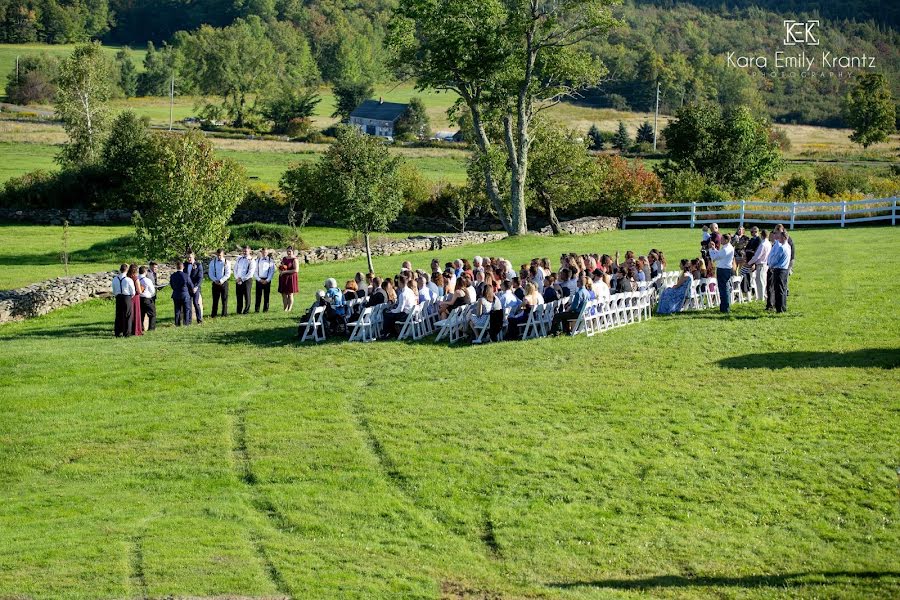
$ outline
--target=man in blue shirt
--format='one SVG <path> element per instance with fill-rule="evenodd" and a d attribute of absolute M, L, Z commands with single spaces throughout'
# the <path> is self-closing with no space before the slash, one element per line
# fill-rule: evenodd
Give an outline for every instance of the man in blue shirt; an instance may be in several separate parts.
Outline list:
<path fill-rule="evenodd" d="M 767 309 L 782 313 L 786 311 L 788 279 L 792 253 L 791 248 L 787 240 L 787 233 L 777 230 L 772 232 L 773 244 L 767 261 L 773 284 L 772 308 Z"/>
<path fill-rule="evenodd" d="M 571 334 L 571 323 L 577 320 L 589 299 L 588 291 L 585 286 L 587 278 L 584 276 L 580 276 L 577 281 L 577 288 L 575 292 L 572 296 L 571 302 L 568 310 L 555 315 L 551 327 L 551 333 L 556 332 L 560 324 L 565 334 Z"/>

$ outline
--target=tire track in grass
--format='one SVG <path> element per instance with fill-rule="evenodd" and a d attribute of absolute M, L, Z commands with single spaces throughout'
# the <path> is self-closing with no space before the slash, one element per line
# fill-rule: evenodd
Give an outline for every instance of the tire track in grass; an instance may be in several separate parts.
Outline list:
<path fill-rule="evenodd" d="M 129 562 L 130 569 L 129 578 L 132 587 L 137 590 L 137 597 L 142 600 L 146 600 L 149 596 L 147 583 L 144 568 L 143 542 L 144 536 L 144 532 L 139 532 L 130 539 L 131 553 L 130 551 Z"/>
<path fill-rule="evenodd" d="M 232 419 L 233 462 L 238 478 L 246 487 L 250 495 L 250 507 L 262 516 L 266 523 L 278 531 L 284 533 L 291 533 L 294 529 L 290 522 L 258 488 L 258 480 L 252 469 L 251 458 L 247 447 L 246 404 L 242 404 L 231 413 Z M 251 526 L 249 530 L 250 542 L 263 564 L 267 575 L 279 594 L 288 599 L 292 597 L 290 589 L 281 573 L 264 547 L 260 533 Z"/>
<path fill-rule="evenodd" d="M 418 501 L 407 477 L 401 472 L 393 459 L 388 455 L 380 441 L 373 431 L 360 400 L 354 397 L 349 403 L 349 410 L 358 428 L 362 433 L 369 448 L 385 477 L 413 506 L 427 513 L 432 519 L 454 535 L 464 541 L 469 542 L 466 536 L 440 520 L 431 508 L 424 506 Z M 490 559 L 501 560 L 502 556 L 500 547 L 495 536 L 493 521 L 488 511 L 485 509 L 478 538 L 482 543 L 483 550 Z"/>

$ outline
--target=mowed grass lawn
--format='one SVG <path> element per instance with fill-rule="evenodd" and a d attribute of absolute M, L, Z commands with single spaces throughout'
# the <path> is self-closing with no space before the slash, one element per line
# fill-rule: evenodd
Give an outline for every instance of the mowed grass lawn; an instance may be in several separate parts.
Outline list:
<path fill-rule="evenodd" d="M 731 319 L 709 312 L 660 317 L 596 336 L 455 347 L 427 342 L 297 345 L 294 336 L 298 313 L 233 316 L 186 329 L 173 328 L 171 303 L 160 297 L 161 328 L 140 338 L 112 338 L 113 301 L 100 300 L 0 329 L 0 530 L 0 597 L 71 598 L 251 597 L 334 598 L 693 598 L 898 597 L 900 589 L 897 465 L 900 264 L 875 258 L 900 253 L 896 228 L 796 232 L 798 256 L 787 315 L 767 315 L 758 304 L 737 306 Z M 501 254 L 517 264 L 532 256 L 556 257 L 562 252 L 664 249 L 671 263 L 696 254 L 699 230 L 628 230 L 583 237 L 527 238 L 442 252 L 440 258 Z M 355 260 L 303 268 L 298 305 L 305 306 L 326 275 L 347 278 L 364 264 Z M 393 273 L 405 257 L 425 266 L 433 254 L 376 258 L 377 270 Z"/>
<path fill-rule="evenodd" d="M 0 225 L 0 290 L 13 289 L 37 282 L 66 275 L 62 259 L 64 228 L 59 226 Z M 145 263 L 132 227 L 124 226 L 71 226 L 68 233 L 69 275 L 77 275 L 115 269 L 123 262 Z M 303 228 L 302 237 L 309 247 L 342 245 L 346 244 L 352 235 L 350 231 L 335 227 L 310 227 Z M 389 237 L 407 237 L 416 233 L 387 233 Z"/>

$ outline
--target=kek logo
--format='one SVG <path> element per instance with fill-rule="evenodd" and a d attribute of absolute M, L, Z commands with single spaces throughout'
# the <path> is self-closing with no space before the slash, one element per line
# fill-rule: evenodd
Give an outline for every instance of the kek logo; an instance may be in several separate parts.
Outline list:
<path fill-rule="evenodd" d="M 791 46 L 804 44 L 813 46 L 819 45 L 819 41 L 814 30 L 820 25 L 818 20 L 803 21 L 785 20 L 783 22 L 785 29 L 784 45 Z"/>

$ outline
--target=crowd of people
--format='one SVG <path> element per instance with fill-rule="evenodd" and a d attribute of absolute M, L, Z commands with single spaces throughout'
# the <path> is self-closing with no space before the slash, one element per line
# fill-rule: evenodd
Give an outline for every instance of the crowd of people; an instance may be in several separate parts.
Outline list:
<path fill-rule="evenodd" d="M 204 317 L 202 290 L 205 269 L 193 252 L 188 252 L 186 256 L 177 260 L 167 284 L 158 284 L 158 264 L 152 261 L 146 266 L 123 264 L 112 282 L 112 293 L 116 301 L 114 332 L 117 337 L 140 335 L 146 330 L 154 330 L 156 323 L 156 301 L 159 290 L 169 286 L 174 306 L 176 326 L 187 326 L 193 323 L 202 324 Z M 232 263 L 221 248 L 212 255 L 206 274 L 212 285 L 212 305 L 211 318 L 228 315 L 230 279 L 235 280 L 236 310 L 237 314 L 246 314 L 250 312 L 251 292 L 255 282 L 255 312 L 268 312 L 272 282 L 278 272 L 277 290 L 282 297 L 284 311 L 291 311 L 298 288 L 299 261 L 292 247 L 288 249 L 276 266 L 273 250 L 262 247 L 255 256 L 249 246 L 245 246 L 241 255 Z"/>
<path fill-rule="evenodd" d="M 303 319 L 307 320 L 316 307 L 323 306 L 327 335 L 347 335 L 349 325 L 365 308 L 386 304 L 379 337 L 394 337 L 417 304 L 427 303 L 441 320 L 458 307 L 471 305 L 469 324 L 473 331 L 489 326 L 489 337 L 495 341 L 505 329 L 505 339 L 516 339 L 533 308 L 569 296 L 565 309 L 553 316 L 552 331 L 567 334 L 586 303 L 618 293 L 639 291 L 653 285 L 660 293 L 656 312 L 664 315 L 684 310 L 698 280 L 718 292 L 721 312 L 730 312 L 732 278 L 739 273 L 743 290 L 766 302 L 766 309 L 781 313 L 787 309 L 788 281 L 795 257 L 794 243 L 781 224 L 770 232 L 753 227 L 748 237 L 741 226 L 733 235 L 720 233 L 716 223 L 703 228 L 699 257 L 680 260 L 678 281 L 666 288 L 662 279 L 668 263 L 662 250 L 652 249 L 642 256 L 628 250 L 624 255 L 563 253 L 555 270 L 548 258 L 534 258 L 516 268 L 504 257 L 461 258 L 442 264 L 434 258 L 427 269 L 414 269 L 410 261 L 404 261 L 397 275 L 383 278 L 373 273 L 358 273 L 341 287 L 333 277 L 326 280 Z M 228 315 L 230 279 L 234 278 L 237 314 L 248 314 L 255 282 L 255 312 L 268 312 L 271 287 L 276 274 L 285 312 L 292 310 L 298 287 L 299 261 L 291 247 L 277 263 L 272 249 L 261 248 L 256 256 L 248 245 L 233 264 L 219 248 L 212 256 L 205 275 L 212 282 L 212 318 Z M 156 327 L 156 294 L 167 285 L 158 284 L 158 265 L 152 262 L 145 266 L 123 264 L 111 287 L 116 300 L 115 336 L 139 335 Z M 191 251 L 176 263 L 168 283 L 174 305 L 176 326 L 203 323 L 203 266 Z"/>
<path fill-rule="evenodd" d="M 739 274 L 743 293 L 753 293 L 756 300 L 766 301 L 766 310 L 781 313 L 787 311 L 788 281 L 793 269 L 795 255 L 793 239 L 789 236 L 783 225 L 776 225 L 771 232 L 752 226 L 749 238 L 741 226 L 733 235 L 720 233 L 717 223 L 709 226 L 704 226 L 701 242 L 701 255 L 691 260 L 681 259 L 679 267 L 679 276 L 675 285 L 664 290 L 659 299 L 657 313 L 668 314 L 682 310 L 694 289 L 694 283 L 703 280 L 716 280 L 701 284 L 713 286 L 720 299 L 720 312 L 730 313 L 733 277 Z"/>
<path fill-rule="evenodd" d="M 319 305 L 325 307 L 326 334 L 331 335 L 348 334 L 347 324 L 357 318 L 364 308 L 385 304 L 390 306 L 383 314 L 380 338 L 395 337 L 416 305 L 426 303 L 444 320 L 457 307 L 473 305 L 469 315 L 469 325 L 473 331 L 489 326 L 489 338 L 497 340 L 506 323 L 505 339 L 517 339 L 520 334 L 519 325 L 526 323 L 534 307 L 570 296 L 566 309 L 553 316 L 552 331 L 567 333 L 586 302 L 607 297 L 612 294 L 635 291 L 660 282 L 667 263 L 663 251 L 652 249 L 642 256 L 630 250 L 623 255 L 563 253 L 555 270 L 548 258 L 534 258 L 517 269 L 506 258 L 475 256 L 472 261 L 462 258 L 441 265 L 439 259 L 433 259 L 428 269 L 414 269 L 409 260 L 403 262 L 399 273 L 390 278 L 359 272 L 341 288 L 333 277 L 326 280 L 306 315 L 305 321 Z"/>

